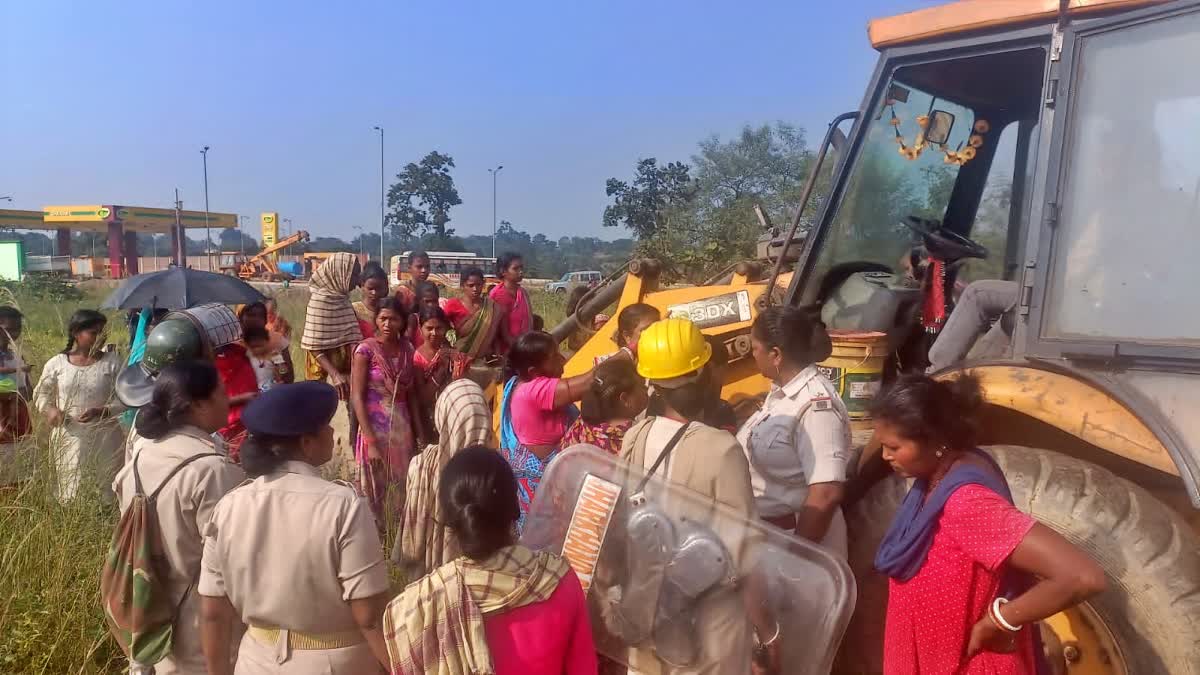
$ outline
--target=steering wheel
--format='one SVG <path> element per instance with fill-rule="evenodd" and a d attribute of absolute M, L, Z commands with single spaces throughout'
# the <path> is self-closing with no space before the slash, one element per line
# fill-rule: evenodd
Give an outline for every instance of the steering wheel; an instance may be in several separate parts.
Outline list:
<path fill-rule="evenodd" d="M 908 216 L 900 223 L 921 237 L 924 244 L 931 254 L 947 262 L 952 262 L 966 258 L 986 259 L 989 255 L 987 248 L 976 242 L 953 231 L 946 229 L 940 221 L 920 218 L 916 216 Z"/>

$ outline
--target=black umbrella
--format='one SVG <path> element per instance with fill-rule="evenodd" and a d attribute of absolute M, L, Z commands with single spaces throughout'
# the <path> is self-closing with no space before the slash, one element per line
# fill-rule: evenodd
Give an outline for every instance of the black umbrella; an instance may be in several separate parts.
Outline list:
<path fill-rule="evenodd" d="M 233 276 L 177 267 L 163 271 L 136 275 L 125 280 L 105 301 L 101 308 L 110 309 L 132 309 L 150 307 L 175 310 L 184 309 L 207 303 L 245 304 L 264 300 L 264 296 L 252 286 Z"/>

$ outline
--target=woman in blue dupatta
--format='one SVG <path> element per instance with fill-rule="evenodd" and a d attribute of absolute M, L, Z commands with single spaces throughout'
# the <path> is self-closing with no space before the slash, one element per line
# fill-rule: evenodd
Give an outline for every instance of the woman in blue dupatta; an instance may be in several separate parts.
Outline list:
<path fill-rule="evenodd" d="M 509 351 L 507 376 L 502 395 L 500 429 L 501 453 L 509 463 L 516 476 L 521 515 L 518 521 L 518 532 L 523 528 L 524 520 L 541 479 L 548 465 L 561 450 L 561 440 L 567 429 L 578 415 L 574 402 L 580 400 L 593 380 L 593 371 L 569 378 L 562 377 L 565 362 L 553 337 L 546 333 L 534 331 L 520 336 Z"/>
<path fill-rule="evenodd" d="M 1042 659 L 1036 623 L 1105 590 L 1105 574 L 1096 562 L 1055 532 L 1018 510 L 999 465 L 975 445 L 979 418 L 985 403 L 978 379 L 965 373 L 954 380 L 938 381 L 923 375 L 904 376 L 879 399 L 874 409 L 875 437 L 881 444 L 883 457 L 898 475 L 915 479 L 880 547 L 874 567 L 890 578 L 883 669 L 886 675 L 929 673 L 1030 675 L 1048 672 Z"/>

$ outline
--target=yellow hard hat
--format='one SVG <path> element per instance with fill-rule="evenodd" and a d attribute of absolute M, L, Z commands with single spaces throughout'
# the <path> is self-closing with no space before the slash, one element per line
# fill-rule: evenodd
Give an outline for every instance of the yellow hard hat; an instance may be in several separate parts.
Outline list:
<path fill-rule="evenodd" d="M 658 381 L 670 380 L 697 372 L 711 359 L 712 348 L 696 325 L 689 320 L 680 318 L 669 318 L 652 324 L 643 331 L 638 340 L 638 375 L 648 379 Z"/>

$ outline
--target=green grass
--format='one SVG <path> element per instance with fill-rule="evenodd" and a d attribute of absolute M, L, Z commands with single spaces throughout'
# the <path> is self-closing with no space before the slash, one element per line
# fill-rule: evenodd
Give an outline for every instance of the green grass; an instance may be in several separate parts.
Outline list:
<path fill-rule="evenodd" d="M 100 607 L 99 572 L 118 513 L 113 505 L 104 503 L 97 485 L 82 488 L 79 497 L 64 505 L 54 498 L 54 472 L 45 432 L 34 414 L 35 434 L 20 445 L 19 455 L 32 466 L 31 479 L 18 490 L 0 491 L 0 673 L 62 674 L 122 672 L 123 658 L 119 649 L 109 637 Z M 25 361 L 35 367 L 31 375 L 35 382 L 42 365 L 66 345 L 65 327 L 73 310 L 99 307 L 108 289 L 94 288 L 84 291 L 82 298 L 49 297 L 23 284 L 14 293 L 0 287 L 0 304 L 16 305 L 26 316 L 19 349 Z M 298 347 L 308 290 L 296 287 L 275 292 L 282 313 L 293 326 L 293 355 L 301 373 L 304 359 Z M 548 330 L 564 318 L 564 297 L 535 291 L 532 295 L 534 312 L 544 317 Z M 129 342 L 121 311 L 110 313 L 109 341 L 123 349 Z"/>

